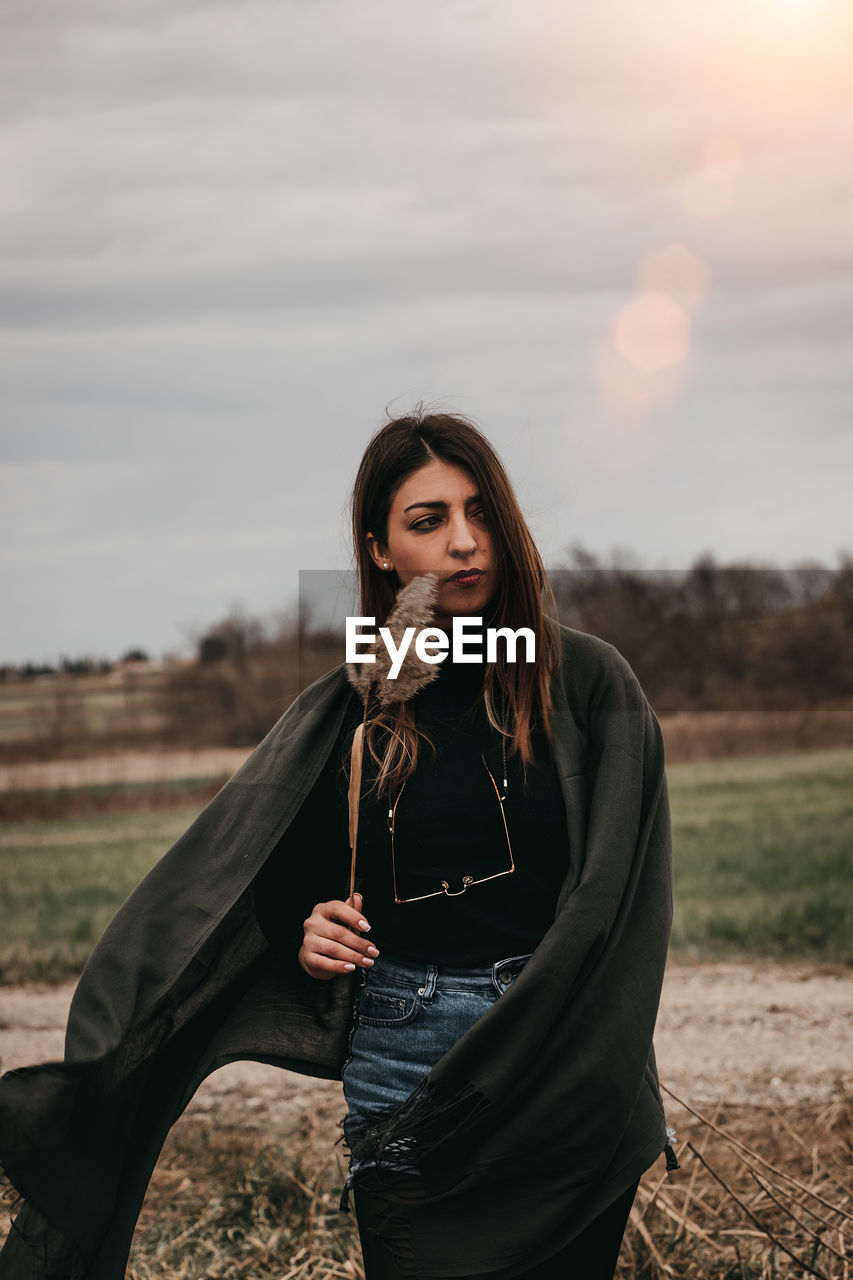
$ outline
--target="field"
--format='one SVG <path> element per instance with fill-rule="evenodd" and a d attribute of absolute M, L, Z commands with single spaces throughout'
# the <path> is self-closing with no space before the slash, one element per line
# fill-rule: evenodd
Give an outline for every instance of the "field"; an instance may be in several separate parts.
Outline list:
<path fill-rule="evenodd" d="M 790 1280 L 805 1276 L 847 1278 L 842 1232 L 828 1231 L 829 1247 L 809 1235 L 821 1231 L 821 1220 L 850 1226 L 832 1204 L 844 1187 L 853 1131 L 849 1106 L 800 1107 L 788 1112 L 785 1129 L 764 1108 L 716 1107 L 712 1117 L 683 1117 L 679 1150 L 683 1171 L 669 1178 L 657 1168 L 643 1179 L 626 1233 L 616 1275 L 617 1280 Z M 334 1108 L 327 1103 L 314 1110 L 301 1130 L 271 1134 L 251 1109 L 195 1119 L 173 1130 L 144 1207 L 131 1256 L 130 1280 L 252 1276 L 272 1280 L 319 1280 L 362 1277 L 354 1217 L 335 1212 L 345 1165 L 334 1143 Z M 787 1179 L 797 1180 L 797 1215 L 809 1228 L 794 1228 L 787 1211 L 793 1189 Z M 755 1222 L 765 1225 L 774 1237 L 769 1246 Z M 746 1214 L 732 1199 L 732 1194 L 749 1207 Z"/>
<path fill-rule="evenodd" d="M 46 676 L 26 681 L 0 684 L 0 744 L 17 744 L 39 738 L 49 741 L 61 727 L 74 734 L 88 733 L 108 734 L 112 731 L 123 733 L 128 729 L 156 730 L 162 726 L 164 717 L 160 700 L 163 692 L 165 676 L 163 671 L 153 665 L 149 668 L 108 671 L 100 674 L 70 677 Z"/>
<path fill-rule="evenodd" d="M 758 756 L 669 767 L 675 858 L 676 908 L 671 950 L 677 959 L 691 960 L 745 957 L 807 958 L 829 962 L 853 963 L 853 749 L 843 749 L 776 756 Z"/>
<path fill-rule="evenodd" d="M 853 1219 L 850 1000 L 853 953 L 853 748 L 669 765 L 676 863 L 676 909 L 671 956 L 656 1044 L 682 1171 L 667 1177 L 657 1164 L 644 1177 L 623 1246 L 617 1280 L 796 1280 L 806 1276 L 848 1280 Z M 344 1165 L 338 1126 L 343 1107 L 339 1084 L 296 1077 L 259 1064 L 237 1063 L 210 1077 L 170 1135 L 150 1187 L 131 1254 L 129 1280 L 230 1280 L 244 1274 L 272 1280 L 360 1279 L 362 1273 L 354 1219 L 336 1212 Z M 193 819 L 199 805 L 5 823 L 0 841 L 5 894 L 0 904 L 0 1026 L 4 1027 L 3 1068 L 59 1054 L 71 985 L 93 943 L 129 891 Z"/>
<path fill-rule="evenodd" d="M 198 809 L 175 808 L 152 813 L 134 812 L 37 822 L 5 823 L 0 834 L 0 867 L 6 888 L 0 903 L 0 982 L 55 981 L 78 975 L 93 945 L 128 894 L 193 819 Z"/>
<path fill-rule="evenodd" d="M 676 903 L 671 953 L 676 960 L 689 961 L 759 957 L 802 958 L 829 963 L 853 963 L 853 748 L 673 765 L 668 768 L 674 830 Z M 6 890 L 0 903 L 0 982 L 60 980 L 78 973 L 94 941 L 135 884 L 189 824 L 198 809 L 183 807 L 39 821 L 6 822 L 0 835 L 0 865 Z"/>

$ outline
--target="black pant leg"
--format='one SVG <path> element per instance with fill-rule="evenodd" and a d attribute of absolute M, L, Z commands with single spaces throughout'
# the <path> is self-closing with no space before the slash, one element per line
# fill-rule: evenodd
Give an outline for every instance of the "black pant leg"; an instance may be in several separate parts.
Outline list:
<path fill-rule="evenodd" d="M 612 1280 L 618 1259 L 625 1228 L 639 1183 L 635 1183 L 588 1225 L 586 1229 L 555 1256 L 520 1276 L 516 1280 Z"/>
<path fill-rule="evenodd" d="M 416 1274 L 406 1206 L 392 1205 L 382 1193 L 383 1179 L 369 1179 L 356 1184 L 354 1193 L 356 1214 L 362 1248 L 366 1280 L 413 1280 Z M 612 1280 L 619 1254 L 625 1228 L 638 1187 L 636 1183 L 606 1209 L 560 1252 L 538 1266 L 518 1276 L 516 1280 Z M 422 1183 L 415 1175 L 400 1175 L 394 1181 L 395 1191 L 414 1204 L 422 1194 Z M 493 1280 L 490 1276 L 482 1274 L 471 1280 Z"/>

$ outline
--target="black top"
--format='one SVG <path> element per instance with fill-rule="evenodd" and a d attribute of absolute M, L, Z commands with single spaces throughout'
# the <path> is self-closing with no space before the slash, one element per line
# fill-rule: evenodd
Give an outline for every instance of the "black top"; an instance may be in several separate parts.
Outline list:
<path fill-rule="evenodd" d="M 553 920 L 557 897 L 568 867 L 568 833 L 564 802 L 547 737 L 539 728 L 532 731 L 534 762 L 528 765 L 526 789 L 520 759 L 507 749 L 507 797 L 500 812 L 504 775 L 500 734 L 489 724 L 481 699 L 483 665 L 454 663 L 448 653 L 437 680 L 419 691 L 412 704 L 417 725 L 436 744 L 436 754 L 421 737 L 416 771 L 393 796 L 378 798 L 372 786 L 379 767 L 365 750 L 357 843 L 356 888 L 362 893 L 364 914 L 371 924 L 371 940 L 382 951 L 402 958 L 451 966 L 479 966 L 534 950 Z M 347 772 L 353 731 L 363 717 L 363 705 L 355 690 L 334 751 L 308 797 L 256 882 L 256 897 L 261 924 L 273 941 L 298 949 L 302 938 L 276 938 L 277 903 L 282 892 L 301 892 L 307 916 L 315 902 L 347 896 L 349 868 L 347 781 L 340 764 L 346 758 Z M 312 854 L 320 841 L 332 848 L 341 870 L 340 884 L 322 886 L 311 883 Z M 306 858 L 276 857 L 286 843 L 291 852 L 295 841 L 302 843 Z M 389 813 L 396 797 L 393 865 Z M 295 862 L 303 875 L 299 884 L 293 884 Z M 480 882 L 463 889 L 463 875 Z M 394 871 L 398 898 L 421 900 L 394 902 Z"/>

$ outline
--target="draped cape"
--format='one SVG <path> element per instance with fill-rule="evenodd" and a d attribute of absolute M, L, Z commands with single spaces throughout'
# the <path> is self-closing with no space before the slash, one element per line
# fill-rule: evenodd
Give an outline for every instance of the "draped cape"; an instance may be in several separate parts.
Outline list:
<path fill-rule="evenodd" d="M 562 659 L 553 684 L 553 751 L 566 809 L 565 877 L 552 924 L 515 982 L 435 1066 L 407 1103 L 377 1122 L 365 1140 L 373 1156 L 390 1167 L 413 1154 L 423 1173 L 426 1198 L 411 1210 L 413 1245 L 420 1279 L 495 1273 L 508 1280 L 562 1248 L 657 1159 L 668 1142 L 652 1043 L 673 911 L 671 829 L 661 728 L 628 663 L 611 644 L 548 620 L 559 632 Z M 248 1058 L 320 1078 L 340 1078 L 352 1023 L 358 973 L 323 981 L 309 978 L 290 955 L 276 951 L 258 925 L 252 882 L 277 845 L 296 869 L 306 858 L 328 871 L 328 898 L 346 897 L 346 876 L 330 851 L 287 847 L 286 832 L 335 746 L 353 693 L 343 663 L 303 691 L 244 764 L 134 890 L 97 942 L 75 990 L 68 1019 L 64 1060 L 9 1071 L 0 1078 L 0 1164 L 22 1201 L 0 1259 L 0 1280 L 121 1280 L 142 1202 L 165 1137 L 204 1078 L 224 1063 Z M 280 912 L 285 929 L 300 925 L 305 905 L 283 899 Z"/>

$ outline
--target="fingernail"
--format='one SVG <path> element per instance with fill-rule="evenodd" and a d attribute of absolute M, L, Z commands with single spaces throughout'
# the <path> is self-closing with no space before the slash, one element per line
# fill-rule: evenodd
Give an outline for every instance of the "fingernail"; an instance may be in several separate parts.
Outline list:
<path fill-rule="evenodd" d="M 369 931 L 370 927 L 367 921 L 361 918 L 358 923 L 359 929 L 363 931 Z"/>
<path fill-rule="evenodd" d="M 371 945 L 368 949 L 368 954 L 375 957 L 379 955 L 379 951 L 375 946 Z"/>
<path fill-rule="evenodd" d="M 352 963 L 345 963 L 344 969 L 348 971 L 353 971 L 356 966 Z"/>
<path fill-rule="evenodd" d="M 369 966 L 373 964 L 374 963 L 372 959 L 368 958 L 364 958 L 362 962 L 364 966 Z"/>

